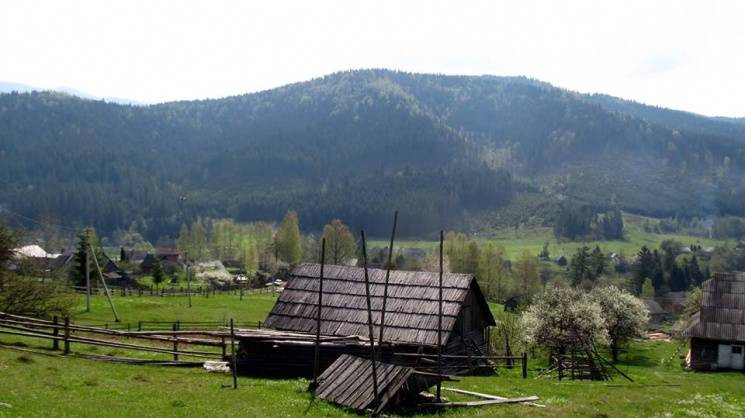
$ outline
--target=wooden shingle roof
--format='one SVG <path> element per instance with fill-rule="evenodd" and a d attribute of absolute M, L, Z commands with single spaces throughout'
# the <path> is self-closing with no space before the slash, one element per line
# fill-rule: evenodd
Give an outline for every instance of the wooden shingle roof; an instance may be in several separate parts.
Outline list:
<path fill-rule="evenodd" d="M 385 321 L 385 341 L 431 345 L 437 345 L 439 273 L 404 271 L 390 271 Z M 329 265 L 324 268 L 323 300 L 321 334 L 339 336 L 357 335 L 368 337 L 367 316 L 363 268 Z M 267 318 L 266 326 L 281 330 L 304 332 L 315 332 L 316 325 L 320 264 L 303 264 L 293 270 L 282 294 Z M 442 342 L 446 342 L 469 292 L 474 290 L 476 300 L 483 305 L 487 323 L 493 325 L 494 321 L 483 296 L 473 276 L 465 274 L 444 273 L 443 278 L 443 325 Z M 386 270 L 368 268 L 374 329 L 374 335 L 378 336 Z"/>
<path fill-rule="evenodd" d="M 702 295 L 701 308 L 698 314 L 694 315 L 683 334 L 690 337 L 730 341 L 745 342 L 745 273 L 741 272 L 734 273 L 715 273 L 714 277 L 702 283 Z"/>
<path fill-rule="evenodd" d="M 347 354 L 343 354 L 319 376 L 319 386 L 316 391 L 316 395 L 321 399 L 359 410 L 375 409 L 376 412 L 383 410 L 390 402 L 395 402 L 403 397 L 415 395 L 442 380 L 432 375 L 418 374 L 413 368 L 378 362 L 376 368 L 380 403 L 376 406 L 372 374 L 372 361 Z"/>

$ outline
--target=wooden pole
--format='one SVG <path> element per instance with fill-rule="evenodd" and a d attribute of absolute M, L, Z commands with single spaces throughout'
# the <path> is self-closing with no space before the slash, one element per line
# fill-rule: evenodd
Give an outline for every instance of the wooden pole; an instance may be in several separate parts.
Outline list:
<path fill-rule="evenodd" d="M 58 317 L 56 314 L 53 318 L 53 325 L 54 327 L 52 332 L 55 339 L 53 339 L 53 345 L 52 349 L 55 350 L 59 350 L 59 340 L 55 337 L 59 336 Z"/>
<path fill-rule="evenodd" d="M 364 230 L 362 230 L 361 235 L 362 245 L 364 274 L 366 294 L 368 321 L 368 325 L 370 345 L 371 362 L 373 382 L 374 398 L 374 406 L 373 411 L 377 410 L 379 403 L 379 399 L 377 375 L 375 349 L 374 344 L 373 319 L 371 309 L 370 286 L 367 265 L 366 240 Z"/>
<path fill-rule="evenodd" d="M 318 385 L 318 380 L 320 364 L 320 339 L 321 329 L 322 311 L 324 270 L 325 262 L 325 246 L 326 242 L 325 238 L 322 238 L 319 281 L 319 287 L 317 311 L 316 334 L 314 361 L 313 382 L 311 386 L 313 391 Z"/>
<path fill-rule="evenodd" d="M 528 369 L 527 362 L 527 352 L 524 352 L 522 356 L 522 375 L 524 379 L 527 378 L 527 373 Z"/>
<path fill-rule="evenodd" d="M 89 247 L 90 247 L 89 240 L 89 231 L 90 230 L 86 229 L 86 244 L 88 244 L 88 247 L 85 248 L 85 266 L 86 290 L 86 312 L 90 312 L 91 310 L 90 304 L 91 294 L 90 271 L 89 266 Z"/>
<path fill-rule="evenodd" d="M 388 262 L 386 268 L 386 274 L 385 278 L 382 304 L 380 325 L 379 336 L 379 348 L 383 344 L 385 321 L 385 316 L 387 299 L 389 279 L 392 262 L 392 258 L 393 246 L 395 236 L 398 214 L 397 209 L 394 213 L 394 218 L 390 240 L 388 252 Z"/>
<path fill-rule="evenodd" d="M 112 300 L 111 295 L 103 277 L 103 275 L 96 257 L 95 253 L 89 243 L 89 249 L 93 257 L 94 262 L 101 282 L 110 305 L 115 318 L 116 323 L 121 321 Z"/>
<path fill-rule="evenodd" d="M 235 349 L 235 340 L 234 325 L 234 321 L 232 317 L 230 320 L 231 350 L 232 366 L 233 388 L 236 389 L 238 388 L 237 375 L 237 359 Z"/>
<path fill-rule="evenodd" d="M 173 345 L 173 349 L 174 353 L 173 356 L 174 361 L 178 361 L 179 360 L 178 353 L 178 335 L 174 335 Z M 178 329 L 178 327 L 176 323 L 175 322 L 172 326 L 172 329 L 175 333 Z"/>
<path fill-rule="evenodd" d="M 69 340 L 70 336 L 70 320 L 68 316 L 67 315 L 64 319 L 64 354 L 66 355 L 70 353 L 70 344 Z"/>
<path fill-rule="evenodd" d="M 439 262 L 439 290 L 438 303 L 439 307 L 438 312 L 438 332 L 437 361 L 438 374 L 442 375 L 442 301 L 443 297 L 442 293 L 443 279 L 443 243 L 444 239 L 442 229 L 440 233 Z M 441 383 L 439 380 L 437 384 L 436 394 L 437 402 L 441 402 Z"/>

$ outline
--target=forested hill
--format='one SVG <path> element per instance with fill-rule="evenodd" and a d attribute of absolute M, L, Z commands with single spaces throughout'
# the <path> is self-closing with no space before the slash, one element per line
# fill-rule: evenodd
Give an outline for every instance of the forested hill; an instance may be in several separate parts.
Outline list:
<path fill-rule="evenodd" d="M 423 75 L 377 70 L 362 70 L 336 74 L 267 91 L 215 100 L 176 102 L 150 106 L 123 106 L 54 93 L 0 94 L 0 206 L 32 218 L 53 216 L 66 225 L 94 224 L 104 235 L 133 224 L 150 237 L 176 233 L 178 226 L 199 216 L 230 217 L 240 220 L 278 219 L 288 208 L 298 210 L 304 228 L 313 230 L 337 216 L 376 235 L 387 231 L 393 208 L 402 210 L 402 233 L 409 236 L 429 234 L 441 228 L 473 227 L 506 219 L 502 215 L 519 206 L 519 218 L 539 214 L 549 222 L 553 209 L 565 200 L 619 208 L 633 212 L 666 216 L 691 216 L 745 212 L 745 189 L 742 178 L 745 161 L 745 136 L 740 122 L 685 114 L 664 118 L 635 103 L 581 95 L 524 78 Z"/>

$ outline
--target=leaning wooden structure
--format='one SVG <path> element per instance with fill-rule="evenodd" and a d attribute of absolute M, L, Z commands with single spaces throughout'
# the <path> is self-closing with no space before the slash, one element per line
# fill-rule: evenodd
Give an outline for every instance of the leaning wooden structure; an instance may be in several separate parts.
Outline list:
<path fill-rule="evenodd" d="M 243 373 L 273 374 L 280 370 L 285 374 L 310 377 L 313 371 L 314 349 L 313 340 L 318 324 L 318 299 L 320 264 L 302 264 L 293 270 L 283 292 L 267 318 L 265 326 L 278 331 L 307 335 L 306 340 L 276 338 L 268 339 L 253 337 L 250 333 L 238 335 L 238 370 Z M 411 271 L 391 271 L 389 276 L 383 341 L 376 341 L 377 357 L 383 361 L 404 366 L 414 366 L 421 369 L 435 366 L 430 356 L 437 353 L 439 308 L 439 273 Z M 467 274 L 443 273 L 443 309 L 442 313 L 443 373 L 454 374 L 486 369 L 486 360 L 477 358 L 486 355 L 485 329 L 496 324 L 474 276 Z M 353 354 L 362 357 L 370 356 L 364 342 L 369 342 L 368 318 L 363 268 L 344 266 L 326 265 L 325 269 L 321 310 L 320 333 L 324 338 L 321 351 L 321 370 L 327 369 L 341 354 Z M 386 270 L 368 269 L 374 335 L 379 335 Z"/>

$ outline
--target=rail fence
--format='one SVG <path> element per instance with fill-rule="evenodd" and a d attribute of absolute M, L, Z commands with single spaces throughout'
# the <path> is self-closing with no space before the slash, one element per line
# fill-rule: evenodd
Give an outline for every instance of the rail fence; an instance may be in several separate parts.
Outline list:
<path fill-rule="evenodd" d="M 239 286 L 231 286 L 224 288 L 220 288 L 209 286 L 200 286 L 189 289 L 182 286 L 178 287 L 165 287 L 156 288 L 152 286 L 112 286 L 108 286 L 112 296 L 160 296 L 164 297 L 171 296 L 201 296 L 206 297 L 218 295 L 229 295 L 242 296 L 256 294 L 267 294 L 276 292 L 276 288 L 272 286 L 254 289 L 246 289 Z M 86 294 L 87 290 L 85 286 L 72 286 L 67 288 L 73 292 L 81 294 Z M 104 288 L 99 287 L 94 287 L 90 290 L 92 294 L 101 295 L 105 294 Z"/>
<path fill-rule="evenodd" d="M 99 346 L 144 352 L 166 354 L 172 356 L 172 361 L 155 361 L 159 363 L 179 363 L 182 357 L 193 357 L 202 359 L 221 360 L 226 359 L 227 349 L 234 340 L 233 324 L 229 323 L 230 329 L 211 330 L 179 329 L 179 322 L 171 323 L 170 328 L 164 327 L 159 330 L 133 330 L 127 331 L 110 328 L 104 328 L 72 323 L 69 317 L 62 318 L 54 317 L 51 321 L 0 312 L 0 334 L 36 338 L 50 340 L 52 350 L 62 350 L 64 354 L 71 354 L 71 344 Z M 192 347 L 206 347 L 219 348 L 219 351 L 206 351 L 202 349 L 193 349 Z M 123 340 L 135 339 L 140 343 L 123 342 Z M 122 360 L 147 361 L 143 359 L 134 359 L 118 358 Z M 117 358 L 113 356 L 106 357 Z"/>

